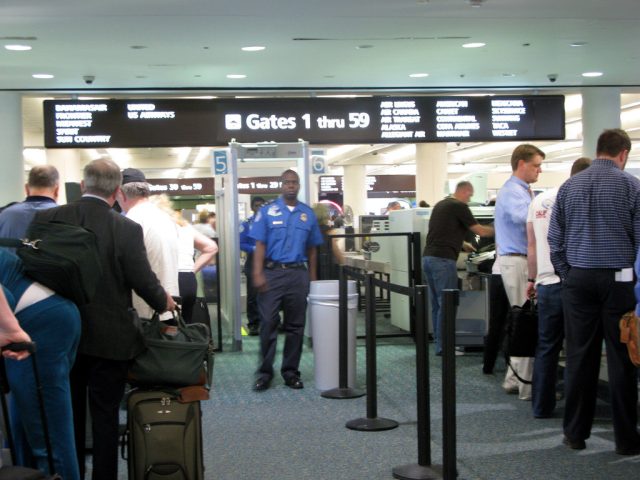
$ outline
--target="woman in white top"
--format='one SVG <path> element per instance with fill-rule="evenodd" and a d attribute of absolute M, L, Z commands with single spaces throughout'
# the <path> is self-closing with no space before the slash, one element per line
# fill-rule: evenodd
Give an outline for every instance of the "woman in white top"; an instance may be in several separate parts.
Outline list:
<path fill-rule="evenodd" d="M 178 226 L 178 270 L 179 294 L 181 298 L 182 314 L 186 323 L 190 323 L 197 292 L 197 286 L 196 273 L 211 262 L 218 250 L 218 246 L 212 239 L 198 231 L 177 212 L 173 210 L 170 200 L 165 195 L 158 195 L 151 198 L 158 206 L 171 213 L 172 217 Z M 200 253 L 195 257 L 196 251 Z"/>

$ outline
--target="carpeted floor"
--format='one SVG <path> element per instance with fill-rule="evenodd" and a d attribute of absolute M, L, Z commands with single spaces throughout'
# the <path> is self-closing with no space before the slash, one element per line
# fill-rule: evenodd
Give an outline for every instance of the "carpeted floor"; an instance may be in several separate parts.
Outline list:
<path fill-rule="evenodd" d="M 346 421 L 366 416 L 366 397 L 349 400 L 323 399 L 313 385 L 313 352 L 306 347 L 300 367 L 305 385 L 304 390 L 290 390 L 278 376 L 268 391 L 257 393 L 252 391 L 253 372 L 257 364 L 258 337 L 246 337 L 243 352 L 226 352 L 216 356 L 215 383 L 211 400 L 203 403 L 203 427 L 206 479 L 238 480 L 245 479 L 283 480 L 294 479 L 347 479 L 351 480 L 392 479 L 392 467 L 417 462 L 415 387 L 415 347 L 409 339 L 380 339 L 378 343 L 378 416 L 393 419 L 401 424 L 397 429 L 380 432 L 357 432 L 345 428 Z M 623 479 L 636 478 L 640 469 L 640 457 L 622 457 L 615 454 L 608 405 L 600 401 L 593 433 L 585 451 L 575 452 L 562 445 L 561 418 L 563 403 L 559 403 L 557 418 L 533 420 L 530 404 L 504 393 L 500 387 L 504 369 L 491 376 L 481 374 L 481 353 L 468 353 L 457 358 L 457 445 L 459 478 L 468 480 L 565 479 Z M 434 464 L 442 464 L 441 385 L 440 358 L 431 355 L 431 374 L 432 458 Z M 358 342 L 358 384 L 365 386 L 365 348 Z M 126 479 L 126 465 L 122 461 L 120 479 Z M 284 338 L 281 334 L 278 342 L 281 349 Z M 279 369 L 280 352 L 275 363 Z"/>

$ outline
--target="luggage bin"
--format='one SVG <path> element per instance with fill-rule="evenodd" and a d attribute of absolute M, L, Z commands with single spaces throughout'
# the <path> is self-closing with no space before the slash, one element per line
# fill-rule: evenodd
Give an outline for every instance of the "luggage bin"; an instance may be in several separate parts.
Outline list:
<path fill-rule="evenodd" d="M 308 299 L 310 324 L 313 343 L 315 385 L 317 389 L 324 391 L 339 387 L 339 280 L 320 280 L 311 282 Z M 348 329 L 348 387 L 355 388 L 356 364 L 356 319 L 358 295 L 356 289 L 356 282 L 349 280 L 347 287 Z"/>

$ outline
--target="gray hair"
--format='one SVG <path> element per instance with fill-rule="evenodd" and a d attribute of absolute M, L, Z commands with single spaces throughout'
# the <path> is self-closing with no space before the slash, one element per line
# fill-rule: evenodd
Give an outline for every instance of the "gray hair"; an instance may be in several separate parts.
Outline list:
<path fill-rule="evenodd" d="M 147 198 L 151 195 L 149 183 L 145 182 L 131 182 L 123 185 L 121 187 L 122 192 L 126 195 L 127 198 Z"/>
<path fill-rule="evenodd" d="M 83 168 L 83 177 L 85 192 L 91 194 L 99 196 L 106 199 L 112 195 L 120 185 L 122 181 L 122 174 L 118 165 L 113 161 L 109 159 L 98 159 L 90 162 Z"/>

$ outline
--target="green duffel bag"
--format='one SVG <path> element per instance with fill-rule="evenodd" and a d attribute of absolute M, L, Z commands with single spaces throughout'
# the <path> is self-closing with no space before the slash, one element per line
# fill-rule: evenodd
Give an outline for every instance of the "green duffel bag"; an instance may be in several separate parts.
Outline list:
<path fill-rule="evenodd" d="M 179 387 L 197 385 L 204 385 L 211 389 L 214 357 L 213 348 L 209 327 L 203 324 L 185 324 L 179 309 L 174 315 L 176 325 L 169 325 L 159 320 L 159 316 L 156 312 L 151 319 L 139 319 L 139 328 L 145 348 L 141 353 L 134 358 L 129 370 L 129 382 L 135 385 L 148 387 L 161 386 Z"/>

